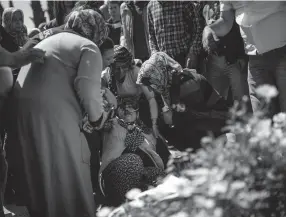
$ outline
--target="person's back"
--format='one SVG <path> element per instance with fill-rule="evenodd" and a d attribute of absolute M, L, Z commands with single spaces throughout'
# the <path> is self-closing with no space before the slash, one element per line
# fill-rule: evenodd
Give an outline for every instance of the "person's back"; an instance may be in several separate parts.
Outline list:
<path fill-rule="evenodd" d="M 46 58 L 44 64 L 35 64 L 29 65 L 23 68 L 20 73 L 16 83 L 16 92 L 18 89 L 17 96 L 21 99 L 29 99 L 36 100 L 47 108 L 51 106 L 56 106 L 59 108 L 72 105 L 76 112 L 80 115 L 80 107 L 74 92 L 74 81 L 77 75 L 77 70 L 80 59 L 82 46 L 95 46 L 91 41 L 72 33 L 61 33 L 48 38 L 39 43 L 36 47 L 46 51 Z"/>
<path fill-rule="evenodd" d="M 100 52 L 98 48 L 92 41 L 72 33 L 63 32 L 50 37 L 40 42 L 36 47 L 46 51 L 46 58 L 44 64 L 32 64 L 22 68 L 15 86 L 12 103 L 14 110 L 11 122 L 13 126 L 9 130 L 11 142 L 9 145 L 15 149 L 23 150 L 22 157 L 14 164 L 24 172 L 18 171 L 16 176 L 28 182 L 19 184 L 18 188 L 23 197 L 24 205 L 28 205 L 33 216 L 56 217 L 94 216 L 95 211 L 90 174 L 89 160 L 90 154 L 87 142 L 81 131 L 83 116 L 87 109 L 81 105 L 88 105 L 93 111 L 97 112 L 97 106 L 101 106 L 100 84 L 92 74 L 93 70 L 89 69 L 89 65 L 100 61 L 95 58 L 94 60 L 88 55 L 92 52 Z M 89 98 L 91 91 L 94 99 Z M 100 72 L 97 80 L 100 82 Z M 98 83 L 99 89 L 94 88 Z"/>

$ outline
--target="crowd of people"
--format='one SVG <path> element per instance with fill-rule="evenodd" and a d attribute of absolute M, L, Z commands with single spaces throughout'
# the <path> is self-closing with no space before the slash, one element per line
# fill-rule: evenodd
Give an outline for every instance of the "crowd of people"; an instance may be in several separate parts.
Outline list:
<path fill-rule="evenodd" d="M 31 217 L 87 217 L 96 216 L 96 209 L 99 205 L 116 207 L 125 202 L 125 194 L 134 187 L 145 191 L 151 186 L 156 187 L 160 179 L 165 176 L 165 170 L 170 154 L 170 149 L 184 150 L 190 147 L 194 152 L 201 147 L 200 140 L 210 132 L 216 137 L 224 135 L 223 129 L 228 118 L 228 112 L 233 103 L 241 101 L 245 95 L 250 95 L 249 112 L 258 112 L 264 105 L 254 90 L 261 84 L 270 84 L 277 87 L 280 96 L 271 103 L 271 114 L 286 110 L 286 27 L 286 2 L 280 1 L 220 1 L 116 1 L 108 0 L 103 4 L 99 1 L 54 1 L 55 19 L 28 31 L 24 23 L 24 12 L 19 8 L 6 8 L 3 13 L 0 31 L 1 132 L 0 167 L 0 217 L 4 216 L 3 202 L 26 206 Z"/>

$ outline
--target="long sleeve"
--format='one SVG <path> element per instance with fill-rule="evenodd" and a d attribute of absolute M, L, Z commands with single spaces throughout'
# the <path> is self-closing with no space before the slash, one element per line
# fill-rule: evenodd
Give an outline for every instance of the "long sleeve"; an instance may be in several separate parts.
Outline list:
<path fill-rule="evenodd" d="M 192 27 L 192 39 L 191 46 L 188 52 L 197 55 L 198 55 L 201 53 L 202 49 L 202 36 L 204 19 L 203 15 L 198 12 L 201 11 L 201 6 L 199 3 L 197 6 L 192 2 L 190 2 L 186 8 L 187 12 L 188 10 L 189 20 L 191 21 Z"/>
<path fill-rule="evenodd" d="M 74 86 L 79 98 L 82 105 L 85 111 L 88 115 L 91 122 L 97 121 L 101 116 L 103 112 L 103 101 L 101 93 L 101 81 L 102 63 L 102 59 L 99 48 L 94 44 L 90 44 L 81 48 L 81 57 L 80 62 L 78 67 L 77 76 L 74 82 Z"/>
<path fill-rule="evenodd" d="M 125 46 L 133 55 L 134 57 L 134 53 L 133 34 L 133 19 L 132 14 L 128 7 L 127 7 L 126 3 L 122 3 L 120 9 L 122 24 L 122 31 L 123 35 L 121 38 L 120 44 L 123 46 Z"/>
<path fill-rule="evenodd" d="M 159 50 L 156 38 L 154 26 L 154 22 L 153 19 L 150 5 L 148 5 L 147 13 L 148 19 L 149 38 L 149 43 L 151 54 L 152 54 L 159 51 Z"/>

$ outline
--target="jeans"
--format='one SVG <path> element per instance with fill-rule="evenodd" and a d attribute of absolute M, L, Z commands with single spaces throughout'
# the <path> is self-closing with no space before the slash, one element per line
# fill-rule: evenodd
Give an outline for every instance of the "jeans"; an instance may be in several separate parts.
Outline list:
<path fill-rule="evenodd" d="M 278 100 L 279 102 L 279 108 L 274 108 L 275 112 L 281 111 L 286 113 L 286 46 L 283 47 L 273 50 L 261 55 L 257 55 L 249 56 L 248 77 L 248 82 L 249 86 L 250 96 L 253 112 L 257 112 L 259 110 L 261 101 L 257 96 L 254 90 L 259 86 L 265 84 L 275 85 L 279 92 Z"/>
<path fill-rule="evenodd" d="M 245 60 L 241 59 L 237 60 L 234 64 L 228 64 L 224 56 L 210 55 L 208 58 L 206 66 L 206 76 L 214 88 L 219 92 L 221 96 L 227 99 L 229 90 L 231 88 L 233 99 L 240 101 L 245 93 L 243 86 L 243 78 L 242 73 L 246 63 Z"/>

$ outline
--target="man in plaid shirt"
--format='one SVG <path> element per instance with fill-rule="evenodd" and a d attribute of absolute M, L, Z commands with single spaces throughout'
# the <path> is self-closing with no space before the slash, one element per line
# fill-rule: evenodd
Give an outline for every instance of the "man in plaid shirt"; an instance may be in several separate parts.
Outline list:
<path fill-rule="evenodd" d="M 152 53 L 159 51 L 165 52 L 166 53 L 178 62 L 184 67 L 193 68 L 197 68 L 198 64 L 198 58 L 202 49 L 202 40 L 203 22 L 203 17 L 199 15 L 199 9 L 194 2 L 188 1 L 156 1 L 151 1 L 148 5 L 148 16 L 149 36 L 150 48 Z"/>

